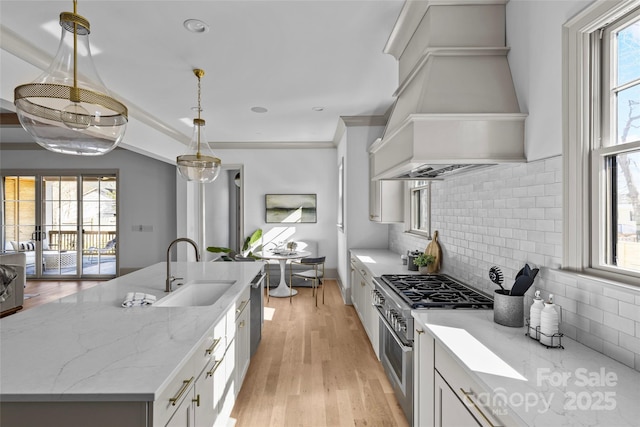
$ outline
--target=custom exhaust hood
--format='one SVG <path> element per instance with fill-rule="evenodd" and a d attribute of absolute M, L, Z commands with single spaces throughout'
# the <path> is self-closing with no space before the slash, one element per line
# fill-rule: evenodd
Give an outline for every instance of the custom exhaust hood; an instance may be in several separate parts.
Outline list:
<path fill-rule="evenodd" d="M 397 98 L 382 138 L 371 145 L 372 179 L 438 179 L 479 166 L 508 162 L 524 162 L 524 123 L 527 115 L 520 112 L 507 57 L 508 49 L 505 44 L 505 0 L 439 0 L 433 1 L 407 1 L 404 6 L 384 50 L 399 61 L 401 83 L 395 94 Z"/>

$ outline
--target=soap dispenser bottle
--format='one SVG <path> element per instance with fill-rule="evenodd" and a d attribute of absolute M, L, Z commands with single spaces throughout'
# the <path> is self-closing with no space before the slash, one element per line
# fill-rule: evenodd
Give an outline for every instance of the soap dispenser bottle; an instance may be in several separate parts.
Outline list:
<path fill-rule="evenodd" d="M 530 308 L 529 323 L 529 336 L 534 339 L 539 340 L 540 338 L 539 328 L 541 323 L 541 313 L 544 307 L 544 303 L 540 295 L 540 290 L 535 290 L 535 297 L 532 304 Z"/>
<path fill-rule="evenodd" d="M 549 294 L 549 301 L 544 303 L 544 307 L 541 311 L 540 322 L 540 342 L 547 346 L 554 346 L 554 335 L 558 334 L 559 330 L 559 316 L 557 311 L 553 302 L 553 294 Z"/>

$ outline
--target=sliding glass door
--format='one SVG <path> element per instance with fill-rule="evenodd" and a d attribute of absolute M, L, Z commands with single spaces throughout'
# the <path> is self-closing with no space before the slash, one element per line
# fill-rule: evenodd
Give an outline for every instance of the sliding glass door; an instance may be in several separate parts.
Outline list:
<path fill-rule="evenodd" d="M 116 270 L 117 230 L 117 181 L 115 176 L 84 176 L 82 182 L 82 216 L 83 252 L 83 271 L 85 275 L 115 275 Z"/>
<path fill-rule="evenodd" d="M 2 176 L 3 209 L 2 216 L 3 250 L 7 252 L 18 251 L 27 255 L 27 277 L 35 278 L 115 277 L 117 269 L 117 202 L 117 178 L 115 173 L 95 175 L 72 173 L 43 174 L 30 175 L 6 174 Z"/>

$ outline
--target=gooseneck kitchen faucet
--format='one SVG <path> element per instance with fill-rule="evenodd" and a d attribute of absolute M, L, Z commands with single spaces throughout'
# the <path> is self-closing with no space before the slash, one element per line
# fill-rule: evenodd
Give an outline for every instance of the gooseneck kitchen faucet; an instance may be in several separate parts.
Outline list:
<path fill-rule="evenodd" d="M 167 251 L 167 256 L 166 260 L 167 266 L 167 270 L 166 285 L 165 292 L 172 292 L 171 286 L 173 281 L 180 279 L 171 275 L 171 268 L 170 255 L 172 247 L 179 242 L 186 242 L 192 245 L 195 249 L 196 261 L 200 262 L 200 251 L 196 242 L 191 239 L 184 237 L 173 240 L 169 245 Z"/>

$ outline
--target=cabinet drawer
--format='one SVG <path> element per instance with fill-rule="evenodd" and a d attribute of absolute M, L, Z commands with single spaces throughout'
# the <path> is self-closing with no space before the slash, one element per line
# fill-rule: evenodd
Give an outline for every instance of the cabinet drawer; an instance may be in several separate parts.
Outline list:
<path fill-rule="evenodd" d="M 369 280 L 370 280 L 370 277 L 368 271 L 365 267 L 363 263 L 356 257 L 351 257 L 351 265 L 361 274 L 364 279 Z"/>
<path fill-rule="evenodd" d="M 480 425 L 489 427 L 493 426 L 520 425 L 508 416 L 509 409 L 504 406 L 497 406 L 501 402 L 495 399 L 492 392 L 481 387 L 475 382 L 458 362 L 444 349 L 440 345 L 436 344 L 435 349 L 435 368 L 459 399 L 464 403 L 469 411 L 476 419 Z"/>
<path fill-rule="evenodd" d="M 236 320 L 247 307 L 250 301 L 250 286 L 247 286 L 243 291 L 236 301 L 235 305 L 232 308 L 227 314 L 226 336 L 227 338 L 226 346 L 228 347 L 232 342 L 234 340 L 236 332 Z"/>
<path fill-rule="evenodd" d="M 243 291 L 241 295 L 238 298 L 235 305 L 236 310 L 235 311 L 235 318 L 238 318 L 249 302 L 250 300 L 250 288 L 248 285 Z"/>
<path fill-rule="evenodd" d="M 182 401 L 189 393 L 193 388 L 195 380 L 194 363 L 192 357 L 178 372 L 167 385 L 155 400 L 153 404 L 153 426 L 164 426 L 171 417 Z"/>
<path fill-rule="evenodd" d="M 226 331 L 226 319 L 222 318 L 218 323 L 207 332 L 206 336 L 202 339 L 195 352 L 193 357 L 194 363 L 194 371 L 196 376 L 200 373 L 211 360 L 215 351 L 221 348 L 224 349 L 226 343 L 226 339 L 225 335 Z"/>

